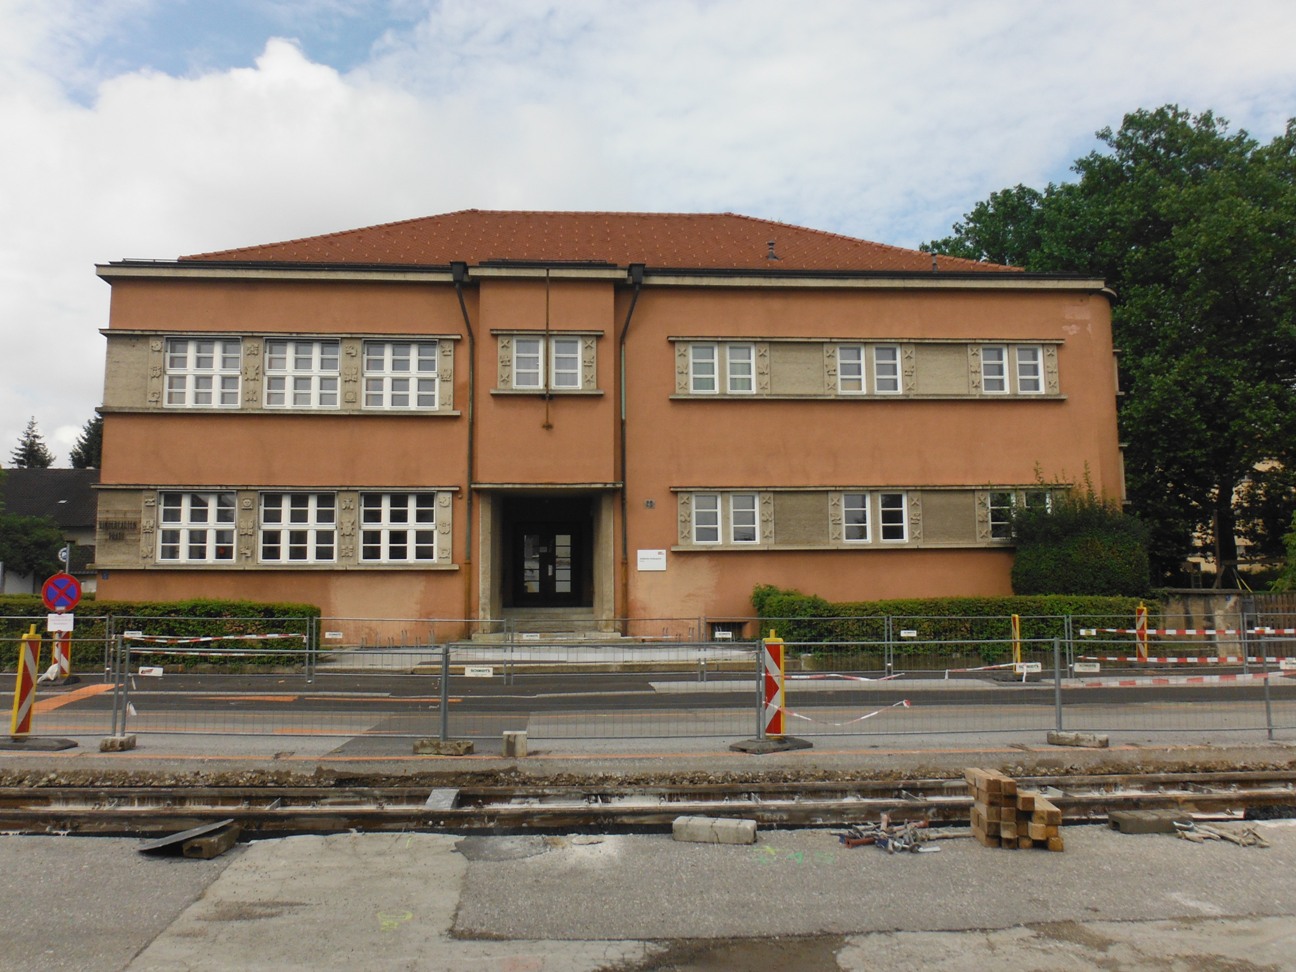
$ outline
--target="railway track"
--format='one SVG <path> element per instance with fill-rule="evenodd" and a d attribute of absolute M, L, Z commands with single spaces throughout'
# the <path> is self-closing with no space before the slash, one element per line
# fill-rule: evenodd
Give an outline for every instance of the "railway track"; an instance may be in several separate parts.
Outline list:
<path fill-rule="evenodd" d="M 470 786 L 453 789 L 401 786 L 29 786 L 0 788 L 0 833 L 159 835 L 232 819 L 244 833 L 279 835 L 351 831 L 449 830 L 455 832 L 535 832 L 583 830 L 658 830 L 684 814 L 753 818 L 762 826 L 804 827 L 849 825 L 877 821 L 884 812 L 893 820 L 921 819 L 948 824 L 968 821 L 972 800 L 962 779 L 925 779 L 902 782 L 772 782 L 692 785 Z M 1045 791 L 1070 822 L 1097 821 L 1117 809 L 1173 809 L 1202 813 L 1264 810 L 1277 815 L 1296 815 L 1296 773 L 1219 772 L 1214 773 L 1020 777 L 1019 787 Z"/>

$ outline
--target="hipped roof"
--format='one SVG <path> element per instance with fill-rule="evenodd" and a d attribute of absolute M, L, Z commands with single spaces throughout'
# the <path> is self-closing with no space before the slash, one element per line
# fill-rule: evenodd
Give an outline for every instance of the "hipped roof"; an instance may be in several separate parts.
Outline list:
<path fill-rule="evenodd" d="M 819 272 L 1020 272 L 1015 268 L 932 254 L 773 221 L 732 214 L 495 211 L 471 209 L 286 241 L 186 256 L 182 261 L 387 266 L 446 266 L 456 261 L 478 266 L 494 263 L 603 263 L 621 267 L 641 263 L 651 269 Z"/>

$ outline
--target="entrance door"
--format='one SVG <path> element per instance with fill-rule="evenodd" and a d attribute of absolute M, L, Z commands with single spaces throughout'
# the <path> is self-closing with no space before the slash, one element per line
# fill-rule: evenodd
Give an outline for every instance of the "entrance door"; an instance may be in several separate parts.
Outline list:
<path fill-rule="evenodd" d="M 580 604 L 581 565 L 579 561 L 581 547 L 580 524 L 571 522 L 518 523 L 515 533 L 514 574 L 517 581 L 514 599 L 517 605 L 530 607 L 573 606 Z"/>

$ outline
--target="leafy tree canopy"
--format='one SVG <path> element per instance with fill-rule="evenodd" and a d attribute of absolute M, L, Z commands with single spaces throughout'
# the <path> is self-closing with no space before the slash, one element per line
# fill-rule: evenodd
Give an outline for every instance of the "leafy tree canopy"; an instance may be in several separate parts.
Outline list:
<path fill-rule="evenodd" d="M 32 517 L 0 512 L 0 560 L 6 571 L 43 578 L 62 569 L 57 553 L 64 543 L 61 531 L 53 520 L 43 517 Z"/>
<path fill-rule="evenodd" d="M 1154 558 L 1160 573 L 1173 569 L 1189 551 L 1194 530 L 1212 537 L 1221 576 L 1237 559 L 1239 489 L 1265 460 L 1296 466 L 1296 232 L 1296 118 L 1271 142 L 1263 145 L 1209 111 L 1194 115 L 1170 105 L 1128 114 L 1117 132 L 1107 127 L 1096 134 L 1103 146 L 1073 163 L 1078 180 L 1037 190 L 1022 186 L 997 192 L 971 209 L 949 237 L 923 245 L 926 250 L 1014 264 L 1039 272 L 1073 271 L 1104 278 L 1117 295 L 1113 323 L 1122 363 L 1121 420 L 1130 500 L 1152 530 Z"/>
<path fill-rule="evenodd" d="M 35 418 L 31 417 L 18 443 L 9 455 L 13 468 L 49 468 L 53 464 L 54 456 L 45 443 L 37 427 Z"/>

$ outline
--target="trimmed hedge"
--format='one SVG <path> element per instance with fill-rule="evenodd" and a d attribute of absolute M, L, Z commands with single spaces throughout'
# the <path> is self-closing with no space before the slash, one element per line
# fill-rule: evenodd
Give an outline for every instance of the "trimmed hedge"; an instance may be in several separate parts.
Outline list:
<path fill-rule="evenodd" d="M 1010 616 L 1019 615 L 1023 640 L 1062 638 L 1066 633 L 1066 617 L 1071 616 L 1075 627 L 1109 627 L 1132 628 L 1139 598 L 1056 595 L 903 599 L 833 603 L 819 596 L 763 585 L 754 590 L 751 598 L 764 634 L 772 627 L 784 641 L 829 644 L 851 642 L 885 642 L 887 619 L 892 621 L 892 650 L 898 654 L 931 652 L 930 642 L 965 643 L 956 647 L 965 654 L 975 642 L 980 658 L 998 658 L 1010 650 Z M 1155 627 L 1159 606 L 1149 603 L 1149 627 Z M 916 630 L 917 638 L 900 640 L 899 629 Z"/>
<path fill-rule="evenodd" d="M 74 612 L 77 619 L 72 641 L 73 670 L 101 670 L 110 631 L 141 630 L 150 635 L 193 637 L 278 633 L 308 634 L 321 611 L 316 606 L 303 604 L 200 599 L 170 602 L 137 602 L 84 599 Z M 19 640 L 33 622 L 44 639 L 42 665 L 49 663 L 49 637 L 45 630 L 48 612 L 39 596 L 27 595 L 0 595 L 0 669 L 15 671 Z M 300 656 L 271 651 L 254 653 L 242 660 L 261 665 L 300 663 Z M 174 666 L 194 663 L 192 656 L 156 656 L 160 662 Z M 223 647 L 236 646 L 241 642 L 229 641 Z M 304 640 L 300 645 L 289 641 L 294 648 L 306 646 Z"/>

